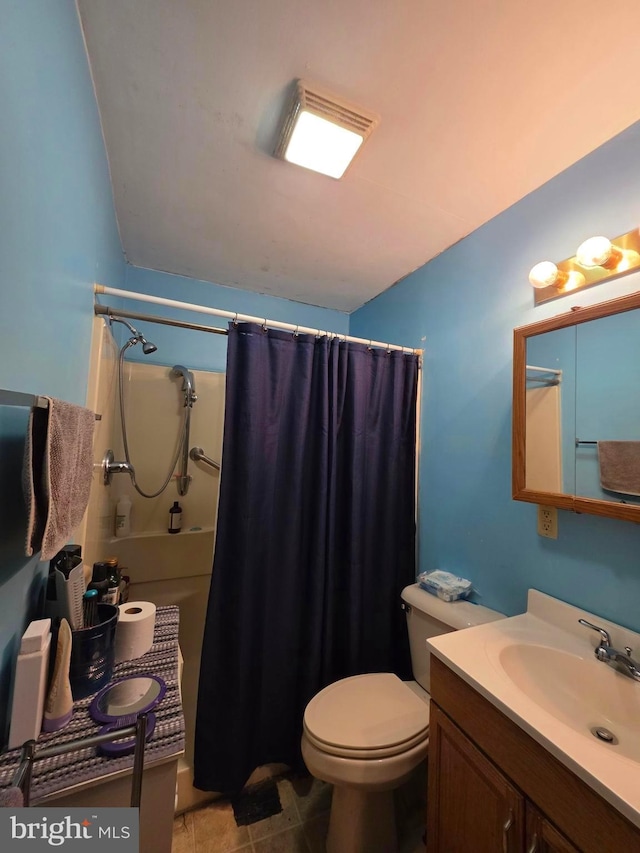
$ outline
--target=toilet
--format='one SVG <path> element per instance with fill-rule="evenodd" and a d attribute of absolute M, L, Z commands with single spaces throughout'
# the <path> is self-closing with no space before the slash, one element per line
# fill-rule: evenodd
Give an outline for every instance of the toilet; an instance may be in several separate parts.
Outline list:
<path fill-rule="evenodd" d="M 466 601 L 444 602 L 413 583 L 402 591 L 402 605 L 406 615 L 414 681 L 404 682 L 392 673 L 374 673 L 349 677 L 328 685 L 309 702 L 305 710 L 301 749 L 307 769 L 314 777 L 334 785 L 333 797 L 327 841 L 327 853 L 395 853 L 397 846 L 393 791 L 408 779 L 413 770 L 426 758 L 429 738 L 429 692 L 430 660 L 426 639 L 445 633 L 505 618 L 503 614 Z"/>

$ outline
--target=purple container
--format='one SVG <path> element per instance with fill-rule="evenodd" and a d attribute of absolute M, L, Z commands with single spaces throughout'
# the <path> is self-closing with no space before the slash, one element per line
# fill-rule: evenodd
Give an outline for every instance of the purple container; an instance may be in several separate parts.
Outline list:
<path fill-rule="evenodd" d="M 115 658 L 115 635 L 119 612 L 117 606 L 99 603 L 97 606 L 98 624 L 86 629 L 72 631 L 72 643 L 70 667 L 70 682 L 73 699 L 77 700 L 87 697 L 101 688 L 111 679 Z"/>

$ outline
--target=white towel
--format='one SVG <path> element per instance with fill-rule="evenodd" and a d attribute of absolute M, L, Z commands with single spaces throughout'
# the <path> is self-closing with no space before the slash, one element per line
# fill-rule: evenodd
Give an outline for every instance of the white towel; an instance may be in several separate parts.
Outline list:
<path fill-rule="evenodd" d="M 25 452 L 23 480 L 28 512 L 28 526 L 25 555 L 30 556 L 41 549 L 41 560 L 49 560 L 69 541 L 82 519 L 89 500 L 93 469 L 93 435 L 96 415 L 90 410 L 53 398 L 48 398 L 48 409 L 34 408 L 31 413 Z"/>

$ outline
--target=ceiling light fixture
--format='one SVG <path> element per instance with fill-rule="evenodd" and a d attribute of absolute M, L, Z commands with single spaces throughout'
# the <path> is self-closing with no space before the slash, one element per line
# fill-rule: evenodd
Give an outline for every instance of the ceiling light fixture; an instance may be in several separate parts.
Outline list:
<path fill-rule="evenodd" d="M 274 155 L 279 158 L 337 179 L 341 178 L 366 139 L 379 122 L 379 117 L 328 92 L 315 84 L 298 79 L 294 96 L 288 110 Z"/>
<path fill-rule="evenodd" d="M 536 264 L 529 273 L 529 282 L 534 288 L 534 300 L 536 305 L 580 289 L 604 282 L 609 279 L 640 269 L 640 232 L 637 228 L 611 240 L 601 235 L 587 239 L 577 249 L 576 256 L 557 263 L 546 261 Z"/>

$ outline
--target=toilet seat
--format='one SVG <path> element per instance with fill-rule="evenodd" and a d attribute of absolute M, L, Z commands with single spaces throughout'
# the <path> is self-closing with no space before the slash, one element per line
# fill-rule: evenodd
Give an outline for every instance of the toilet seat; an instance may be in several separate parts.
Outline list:
<path fill-rule="evenodd" d="M 308 704 L 304 716 L 304 732 L 310 743 L 327 754 L 356 759 L 377 759 L 398 755 L 422 743 L 428 738 L 429 707 L 411 688 L 392 673 L 375 673 L 346 678 L 332 684 L 320 691 Z"/>

